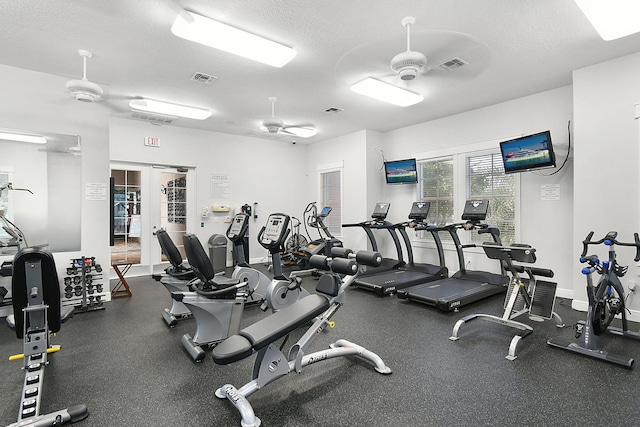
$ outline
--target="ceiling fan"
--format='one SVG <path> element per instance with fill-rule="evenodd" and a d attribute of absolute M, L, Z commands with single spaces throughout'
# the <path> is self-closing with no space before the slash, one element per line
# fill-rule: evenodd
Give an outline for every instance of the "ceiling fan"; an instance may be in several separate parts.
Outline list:
<path fill-rule="evenodd" d="M 415 28 L 416 18 L 412 16 L 406 16 L 400 21 L 405 30 L 403 35 L 387 35 L 356 46 L 342 56 L 336 64 L 335 71 L 337 80 L 351 87 L 360 82 L 371 80 L 385 83 L 417 94 L 433 96 L 449 91 L 481 74 L 488 66 L 491 61 L 491 54 L 487 44 L 474 36 L 457 31 Z M 402 44 L 405 48 L 399 53 L 399 48 Z"/>
<path fill-rule="evenodd" d="M 262 121 L 262 129 L 271 134 L 281 134 L 303 138 L 311 137 L 316 135 L 317 131 L 312 124 L 293 125 L 285 124 L 282 120 L 275 117 L 275 103 L 278 99 L 275 97 L 269 97 L 269 101 L 271 102 L 271 117 Z"/>
<path fill-rule="evenodd" d="M 411 51 L 411 27 L 415 22 L 415 17 L 408 16 L 402 19 L 402 25 L 406 28 L 407 34 L 407 50 L 394 56 L 391 61 L 390 67 L 401 79 L 406 81 L 415 79 L 420 74 L 429 71 L 430 68 L 427 63 L 427 58 L 422 52 Z"/>
<path fill-rule="evenodd" d="M 78 54 L 83 57 L 83 75 L 82 79 L 77 79 L 69 80 L 66 84 L 67 90 L 73 94 L 76 100 L 83 102 L 92 102 L 101 101 L 104 90 L 97 84 L 88 80 L 86 76 L 86 71 L 87 59 L 92 57 L 91 52 L 84 50 L 78 50 Z"/>
<path fill-rule="evenodd" d="M 76 145 L 71 145 L 66 141 L 58 141 L 54 138 L 48 139 L 46 146 L 38 151 L 54 153 L 62 154 L 66 154 L 74 156 L 79 156 L 82 154 L 81 137 L 76 135 L 77 140 Z"/>

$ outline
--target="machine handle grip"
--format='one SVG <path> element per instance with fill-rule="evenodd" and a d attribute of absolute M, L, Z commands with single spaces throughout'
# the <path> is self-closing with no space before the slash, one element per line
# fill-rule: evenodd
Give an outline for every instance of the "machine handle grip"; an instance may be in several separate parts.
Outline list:
<path fill-rule="evenodd" d="M 549 278 L 553 278 L 554 274 L 553 270 L 544 268 L 534 267 L 529 267 L 529 269 L 534 276 L 540 276 Z"/>
<path fill-rule="evenodd" d="M 581 254 L 581 257 L 585 257 L 587 253 L 588 249 L 588 245 L 593 242 L 591 242 L 591 238 L 593 237 L 594 233 L 594 231 L 591 231 L 587 236 L 585 240 L 583 240 L 583 250 Z"/>
<path fill-rule="evenodd" d="M 61 347 L 59 345 L 55 345 L 46 349 L 46 353 L 49 354 L 60 351 Z M 13 355 L 9 356 L 9 361 L 19 360 L 25 358 L 24 354 L 15 354 L 17 355 Z"/>

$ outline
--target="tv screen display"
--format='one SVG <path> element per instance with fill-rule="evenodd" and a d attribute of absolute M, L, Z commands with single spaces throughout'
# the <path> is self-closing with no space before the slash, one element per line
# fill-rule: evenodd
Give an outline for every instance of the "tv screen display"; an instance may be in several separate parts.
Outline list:
<path fill-rule="evenodd" d="M 505 173 L 523 172 L 541 168 L 555 167 L 556 163 L 549 130 L 539 133 L 501 142 L 500 145 Z"/>
<path fill-rule="evenodd" d="M 405 159 L 407 160 L 390 161 L 384 163 L 385 167 L 386 182 L 389 184 L 417 183 L 417 178 L 416 159 Z"/>

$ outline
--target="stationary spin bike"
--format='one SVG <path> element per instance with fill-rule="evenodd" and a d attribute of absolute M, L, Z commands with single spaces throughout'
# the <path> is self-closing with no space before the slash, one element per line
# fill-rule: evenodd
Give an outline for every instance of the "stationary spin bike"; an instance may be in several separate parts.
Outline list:
<path fill-rule="evenodd" d="M 602 350 L 598 343 L 598 337 L 607 332 L 640 341 L 640 333 L 629 331 L 626 315 L 625 296 L 624 288 L 619 278 L 626 274 L 628 267 L 619 265 L 616 258 L 615 245 L 636 247 L 635 263 L 640 261 L 640 239 L 638 233 L 634 233 L 634 243 L 624 243 L 616 240 L 617 232 L 611 230 L 605 237 L 597 241 L 591 241 L 594 232 L 590 232 L 583 242 L 583 251 L 579 262 L 589 264 L 581 270 L 587 280 L 588 307 L 586 321 L 576 323 L 576 334 L 577 342 L 569 342 L 556 338 L 546 341 L 549 345 L 623 366 L 629 369 L 633 367 L 634 359 L 618 354 Z M 608 254 L 610 260 L 600 262 L 596 254 L 587 256 L 588 245 L 597 245 L 603 243 L 609 247 Z M 609 325 L 617 315 L 621 316 L 622 328 L 613 327 Z M 601 275 L 598 282 L 594 287 L 592 275 L 596 272 Z"/>

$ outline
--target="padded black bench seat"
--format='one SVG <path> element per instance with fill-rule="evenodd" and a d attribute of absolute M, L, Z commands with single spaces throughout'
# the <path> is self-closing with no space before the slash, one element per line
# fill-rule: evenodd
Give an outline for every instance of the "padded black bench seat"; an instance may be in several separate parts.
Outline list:
<path fill-rule="evenodd" d="M 305 324 L 321 314 L 329 308 L 330 304 L 326 297 L 316 294 L 312 294 L 240 331 L 237 335 L 231 336 L 215 347 L 212 354 L 215 364 L 225 365 L 241 360 L 252 354 L 255 349 L 257 351 Z"/>

